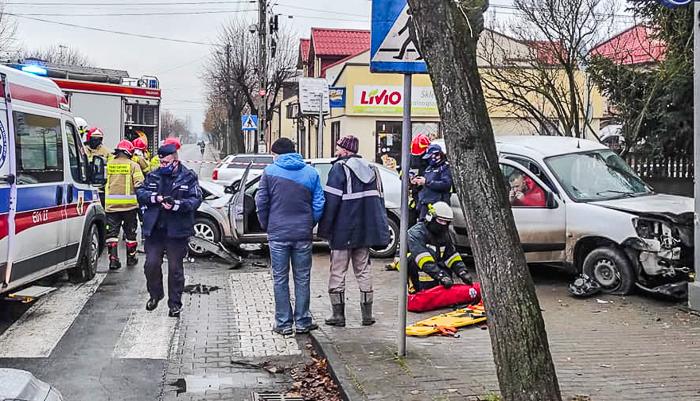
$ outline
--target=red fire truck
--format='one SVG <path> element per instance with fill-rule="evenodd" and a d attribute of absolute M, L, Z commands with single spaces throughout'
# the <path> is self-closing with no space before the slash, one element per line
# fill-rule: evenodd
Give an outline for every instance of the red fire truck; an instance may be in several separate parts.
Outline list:
<path fill-rule="evenodd" d="M 53 80 L 64 92 L 73 115 L 85 119 L 89 127 L 98 126 L 105 134 L 104 144 L 113 149 L 121 139 L 128 137 L 127 133 L 142 132 L 147 136 L 149 149 L 153 155 L 160 140 L 160 126 L 159 115 L 161 99 L 161 92 L 158 79 L 152 76 L 143 76 L 139 78 L 130 77 L 127 71 L 97 68 L 69 66 L 50 63 L 35 59 L 26 59 L 16 63 L 6 63 L 8 66 L 47 77 Z"/>

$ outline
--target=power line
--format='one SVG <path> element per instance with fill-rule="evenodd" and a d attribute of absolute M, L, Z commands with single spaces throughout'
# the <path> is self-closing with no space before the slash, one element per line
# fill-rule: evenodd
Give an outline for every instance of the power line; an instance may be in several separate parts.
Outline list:
<path fill-rule="evenodd" d="M 210 46 L 217 46 L 216 44 L 204 42 L 193 41 L 181 39 L 174 39 L 148 35 L 138 34 L 128 32 L 116 31 L 99 28 L 85 26 L 69 23 L 60 22 L 25 16 L 12 13 L 7 13 L 6 14 L 20 18 L 53 24 L 89 30 L 135 37 L 160 40 L 181 43 L 194 44 Z"/>
<path fill-rule="evenodd" d="M 366 18 L 369 16 L 366 14 L 359 14 L 347 13 L 331 11 L 321 10 L 308 7 L 295 6 L 282 4 L 277 4 L 277 6 L 282 7 L 296 9 L 300 10 L 313 11 L 320 13 L 328 13 L 336 15 L 340 15 L 360 17 Z M 325 20 L 325 17 L 318 17 L 320 18 L 324 18 Z"/>
<path fill-rule="evenodd" d="M 204 56 L 203 56 L 191 61 L 177 66 L 157 73 L 154 75 L 161 75 L 178 69 L 195 63 L 209 56 L 208 54 Z"/>
<path fill-rule="evenodd" d="M 6 5 L 20 5 L 43 6 L 155 6 L 166 6 L 191 5 L 222 5 L 231 4 L 254 3 L 256 1 L 248 0 L 236 0 L 232 1 L 202 1 L 180 2 L 147 2 L 133 3 L 129 2 L 113 3 L 90 3 L 68 2 L 58 2 L 54 3 L 50 2 L 39 3 L 33 2 L 24 2 L 20 1 L 16 2 L 11 1 L 3 3 Z"/>
<path fill-rule="evenodd" d="M 85 14 L 67 13 L 14 13 L 9 15 L 28 17 L 33 16 L 69 17 L 109 17 L 132 16 L 160 16 L 183 15 L 191 15 L 214 14 L 228 13 L 251 12 L 258 10 L 217 10 L 215 11 L 203 11 L 181 12 L 151 12 L 129 13 L 109 13 L 103 14 L 89 13 Z"/>

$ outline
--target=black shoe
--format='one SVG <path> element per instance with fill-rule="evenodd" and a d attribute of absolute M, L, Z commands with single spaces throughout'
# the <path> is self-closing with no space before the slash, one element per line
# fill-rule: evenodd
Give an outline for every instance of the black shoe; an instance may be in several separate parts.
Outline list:
<path fill-rule="evenodd" d="M 181 308 L 179 307 L 172 307 L 174 308 L 170 308 L 168 316 L 171 317 L 176 317 L 176 318 L 180 317 L 181 312 Z"/>
<path fill-rule="evenodd" d="M 121 264 L 119 260 L 115 259 L 111 259 L 110 261 L 109 268 L 111 270 L 117 270 L 121 268 Z"/>
<path fill-rule="evenodd" d="M 317 324 L 313 323 L 308 326 L 303 328 L 297 328 L 296 330 L 296 334 L 306 334 L 313 330 L 315 330 L 319 328 L 319 327 Z"/>
<path fill-rule="evenodd" d="M 127 260 L 126 264 L 128 267 L 132 267 L 138 264 L 138 257 L 134 256 L 136 255 L 130 256 L 132 255 L 127 255 Z"/>
<path fill-rule="evenodd" d="M 293 330 L 292 328 L 280 329 L 275 326 L 272 330 L 274 332 L 283 336 L 289 336 L 293 334 Z"/>
<path fill-rule="evenodd" d="M 152 299 L 152 298 L 147 301 L 146 308 L 147 311 L 152 311 L 156 309 L 158 305 L 159 301 L 158 299 Z"/>

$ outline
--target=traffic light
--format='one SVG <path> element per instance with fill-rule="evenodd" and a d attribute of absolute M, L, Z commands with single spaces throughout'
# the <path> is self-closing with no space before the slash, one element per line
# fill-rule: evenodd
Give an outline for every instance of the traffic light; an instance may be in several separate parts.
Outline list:
<path fill-rule="evenodd" d="M 270 17 L 270 32 L 273 33 L 279 31 L 279 15 L 272 15 L 274 16 Z"/>

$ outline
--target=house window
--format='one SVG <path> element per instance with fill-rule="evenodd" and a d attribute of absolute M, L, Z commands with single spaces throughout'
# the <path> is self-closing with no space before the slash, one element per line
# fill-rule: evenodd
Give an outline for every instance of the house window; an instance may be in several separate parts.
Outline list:
<path fill-rule="evenodd" d="M 331 140 L 330 147 L 331 151 L 330 154 L 334 156 L 335 151 L 335 147 L 340 138 L 340 121 L 335 121 L 337 122 L 332 122 L 331 127 Z"/>

